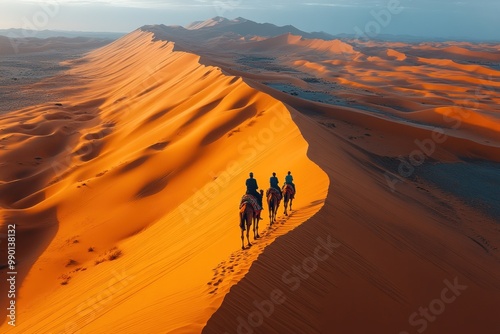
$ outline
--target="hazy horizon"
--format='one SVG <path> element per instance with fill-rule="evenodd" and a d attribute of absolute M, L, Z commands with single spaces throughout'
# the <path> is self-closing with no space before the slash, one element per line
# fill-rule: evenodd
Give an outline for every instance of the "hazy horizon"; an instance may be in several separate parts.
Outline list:
<path fill-rule="evenodd" d="M 32 30 L 48 30 L 114 32 L 126 33 L 148 24 L 186 25 L 195 21 L 202 21 L 217 16 L 222 16 L 230 19 L 241 17 L 260 23 L 267 22 L 282 26 L 289 24 L 307 32 L 322 31 L 335 35 L 344 33 L 374 37 L 378 35 L 405 35 L 428 38 L 460 39 L 469 40 L 500 40 L 500 22 L 496 17 L 500 10 L 500 3 L 493 0 L 465 1 L 440 0 L 436 1 L 388 0 L 360 0 L 355 2 L 344 0 L 329 1 L 317 0 L 313 2 L 291 1 L 261 1 L 225 0 L 221 1 L 201 0 L 178 1 L 96 0 L 53 0 L 49 1 L 29 0 L 7 1 L 0 3 L 0 29 L 21 28 Z"/>

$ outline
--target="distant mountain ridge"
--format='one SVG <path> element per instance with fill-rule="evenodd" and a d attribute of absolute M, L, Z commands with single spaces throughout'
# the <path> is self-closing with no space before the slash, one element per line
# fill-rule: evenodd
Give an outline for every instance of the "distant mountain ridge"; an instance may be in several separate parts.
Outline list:
<path fill-rule="evenodd" d="M 246 19 L 239 17 L 233 20 L 229 20 L 229 19 L 222 17 L 218 16 L 216 17 L 202 21 L 196 21 L 187 25 L 185 28 L 189 30 L 195 30 L 213 27 L 216 26 L 226 26 L 234 24 L 242 23 L 248 21 Z"/>
<path fill-rule="evenodd" d="M 309 33 L 301 30 L 291 25 L 279 26 L 268 23 L 258 23 L 241 17 L 231 20 L 221 17 L 215 17 L 208 20 L 193 22 L 185 27 L 177 26 L 155 25 L 147 25 L 140 28 L 141 30 L 150 31 L 159 34 L 163 37 L 169 37 L 182 38 L 186 40 L 206 40 L 222 36 L 249 37 L 257 36 L 264 37 L 274 37 L 289 34 L 300 36 L 309 39 L 313 39 L 334 40 L 335 36 L 322 32 L 315 32 Z"/>
<path fill-rule="evenodd" d="M 248 36 L 275 37 L 281 35 L 290 34 L 299 36 L 309 39 L 315 39 L 332 40 L 336 39 L 347 40 L 355 40 L 360 37 L 353 33 L 330 34 L 325 32 L 314 32 L 308 33 L 297 28 L 292 25 L 280 26 L 269 23 L 259 23 L 240 17 L 232 20 L 218 16 L 207 20 L 194 22 L 185 27 L 176 27 L 187 29 L 187 30 L 200 32 L 209 36 L 215 37 L 225 33 L 231 33 L 242 36 Z M 380 34 L 370 39 L 371 40 L 380 41 L 412 43 L 458 41 L 485 42 L 496 42 L 478 38 L 476 39 L 444 38 L 432 38 L 419 36 L 407 35 Z"/>

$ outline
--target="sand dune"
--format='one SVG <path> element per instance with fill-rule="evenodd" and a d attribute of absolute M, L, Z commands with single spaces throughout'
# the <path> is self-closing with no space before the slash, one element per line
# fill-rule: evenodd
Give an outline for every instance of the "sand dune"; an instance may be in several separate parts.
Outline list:
<path fill-rule="evenodd" d="M 401 61 L 403 61 L 407 59 L 407 56 L 405 54 L 392 49 L 388 49 L 387 52 L 387 56 L 396 58 L 396 60 Z"/>
<path fill-rule="evenodd" d="M 2 324 L 1 333 L 415 333 L 425 325 L 425 333 L 495 333 L 500 324 L 496 312 L 500 299 L 499 239 L 496 194 L 493 189 L 500 161 L 497 80 L 500 72 L 488 63 L 494 59 L 494 46 L 440 43 L 416 44 L 307 39 L 289 33 L 275 37 L 248 37 L 247 30 L 256 24 L 242 20 L 220 20 L 193 23 L 188 29 L 159 26 L 144 27 L 79 59 L 65 62 L 68 71 L 27 88 L 51 87 L 65 97 L 0 115 L 0 204 L 3 230 L 10 222 L 18 225 L 19 286 L 17 328 Z M 299 192 L 290 216 L 279 215 L 278 224 L 268 228 L 267 210 L 260 227 L 262 237 L 245 251 L 240 250 L 237 210 L 248 172 L 254 172 L 262 189 L 274 170 L 282 180 L 287 170 L 292 170 Z M 202 44 L 184 42 L 194 35 L 211 37 Z M 421 306 L 433 309 L 433 321 L 418 313 Z M 6 288 L 1 285 L 0 304 L 6 305 Z M 216 31 L 231 29 L 231 36 L 217 36 Z"/>
<path fill-rule="evenodd" d="M 325 53 L 329 56 L 336 55 L 351 55 L 356 53 L 351 45 L 348 44 L 339 40 L 331 40 L 327 41 L 319 39 L 305 39 L 301 36 L 288 33 L 283 35 L 262 40 L 249 42 L 240 48 L 254 52 L 261 52 L 278 51 L 283 54 L 287 52 L 291 52 L 295 55 L 300 53 L 313 51 Z"/>
<path fill-rule="evenodd" d="M 174 44 L 166 42 L 152 42 L 152 34 L 138 31 L 90 54 L 68 72 L 80 89 L 56 106 L 40 106 L 13 113 L 1 118 L 1 126 L 6 137 L 2 160 L 10 162 L 2 170 L 2 191 L 10 196 L 2 196 L 3 215 L 7 222 L 18 222 L 20 240 L 28 240 L 19 246 L 24 251 L 19 271 L 26 275 L 18 302 L 18 325 L 14 331 L 4 323 L 3 332 L 59 332 L 81 328 L 90 333 L 104 332 L 111 327 L 122 333 L 153 332 L 160 328 L 167 333 L 183 327 L 186 332 L 199 330 L 230 287 L 248 268 L 229 257 L 232 252 L 241 258 L 237 211 L 247 172 L 253 171 L 264 188 L 272 170 L 282 175 L 291 167 L 299 179 L 313 173 L 317 178 L 295 204 L 301 216 L 281 219 L 277 228 L 267 230 L 265 221 L 260 228 L 264 236 L 246 256 L 248 264 L 274 239 L 310 217 L 322 206 L 328 184 L 327 176 L 306 156 L 308 147 L 283 104 L 247 86 L 240 78 L 224 76 L 219 69 L 200 65 L 196 55 L 173 51 Z M 235 263 L 215 276 L 212 270 L 225 261 Z M 283 151 L 288 151 L 287 159 L 274 158 Z M 103 299 L 96 306 L 90 298 Z"/>
<path fill-rule="evenodd" d="M 498 62 L 499 58 L 498 53 L 498 46 L 494 44 L 475 44 L 466 42 L 460 43 L 425 43 L 418 45 L 412 47 L 412 51 L 417 55 L 424 57 L 428 57 L 432 55 L 437 55 L 437 57 L 444 59 L 452 59 L 457 61 L 472 62 Z"/>
<path fill-rule="evenodd" d="M 498 54 L 494 54 L 489 52 L 485 52 L 475 51 L 469 50 L 461 47 L 455 46 L 446 47 L 443 51 L 454 56 L 457 56 L 463 59 L 476 59 L 494 61 L 498 62 L 500 60 L 500 56 Z"/>

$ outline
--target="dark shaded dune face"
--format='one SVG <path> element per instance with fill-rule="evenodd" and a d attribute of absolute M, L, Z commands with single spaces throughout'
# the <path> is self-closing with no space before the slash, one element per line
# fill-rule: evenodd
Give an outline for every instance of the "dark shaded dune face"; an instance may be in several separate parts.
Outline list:
<path fill-rule="evenodd" d="M 144 185 L 138 192 L 135 196 L 135 197 L 140 199 L 152 196 L 159 193 L 160 192 L 165 189 L 169 182 L 169 178 L 171 173 L 169 173 L 149 182 Z"/>
<path fill-rule="evenodd" d="M 42 177 L 45 175 L 40 175 L 36 177 L 27 177 L 23 179 L 2 184 L 2 193 L 1 204 L 3 208 L 22 209 L 31 207 L 41 202 L 45 199 L 43 192 L 39 193 L 40 189 L 43 189 L 44 184 Z"/>
<path fill-rule="evenodd" d="M 73 119 L 74 117 L 74 115 L 68 112 L 57 112 L 53 113 L 47 114 L 43 116 L 46 120 L 56 120 Z"/>
<path fill-rule="evenodd" d="M 155 151 L 161 151 L 165 149 L 170 143 L 171 142 L 166 141 L 164 142 L 160 142 L 153 145 L 148 148 L 151 149 Z"/>
<path fill-rule="evenodd" d="M 150 156 L 145 155 L 145 156 L 140 157 L 133 161 L 128 163 L 122 167 L 121 168 L 118 172 L 121 173 L 126 173 L 140 167 L 142 165 L 150 159 Z"/>
<path fill-rule="evenodd" d="M 500 205 L 498 201 L 498 189 L 500 185 L 500 162 L 495 163 L 484 161 L 467 160 L 464 162 L 449 164 L 444 164 L 426 165 L 422 175 L 428 180 L 451 193 L 458 193 L 468 204 L 481 210 L 487 213 L 494 218 L 500 217 Z"/>
<path fill-rule="evenodd" d="M 111 128 L 107 127 L 104 128 L 99 131 L 95 132 L 86 134 L 84 137 L 85 140 L 93 140 L 102 139 L 104 138 L 113 132 Z"/>
<path fill-rule="evenodd" d="M 87 162 L 98 157 L 106 143 L 102 140 L 93 140 L 84 143 L 75 151 L 75 155 L 80 156 L 81 161 Z"/>
<path fill-rule="evenodd" d="M 189 119 L 182 125 L 182 128 L 187 127 L 200 119 L 200 117 L 206 114 L 218 106 L 223 100 L 223 98 L 221 98 L 214 101 L 213 101 L 202 107 L 198 108 L 197 112 L 191 115 Z"/>
<path fill-rule="evenodd" d="M 202 146 L 208 145 L 220 139 L 227 135 L 227 133 L 246 120 L 253 116 L 257 113 L 257 107 L 254 105 L 249 105 L 244 108 L 244 112 L 237 113 L 222 124 L 215 128 L 202 139 L 201 144 Z M 231 113 L 231 110 L 228 110 L 227 113 Z"/>
<path fill-rule="evenodd" d="M 85 122 L 93 120 L 96 117 L 92 115 L 81 115 L 76 117 L 75 116 L 75 121 L 81 122 Z"/>
<path fill-rule="evenodd" d="M 160 111 L 153 115 L 147 120 L 145 121 L 148 123 L 153 122 L 167 114 L 170 110 L 171 109 L 167 109 Z"/>
<path fill-rule="evenodd" d="M 54 163 L 61 159 L 68 154 L 68 148 L 71 147 L 72 139 L 63 131 L 56 130 L 51 134 L 40 136 L 26 137 L 22 140 L 16 142 L 12 141 L 7 144 L 7 147 L 16 147 L 3 155 L 4 166 L 0 172 L 0 177 L 4 183 L 0 186 L 3 194 L 2 199 L 4 207 L 12 207 L 21 208 L 18 203 L 33 194 L 40 193 L 49 181 L 57 175 L 58 169 Z M 43 196 L 37 195 L 28 201 L 24 201 L 22 207 L 25 208 L 32 206 L 43 200 Z M 33 200 L 37 198 L 40 200 Z"/>
<path fill-rule="evenodd" d="M 15 210 L 7 212 L 3 211 L 2 216 L 3 223 L 0 229 L 1 235 L 6 235 L 8 226 L 16 225 L 15 233 L 16 237 L 16 282 L 23 282 L 24 278 L 28 275 L 30 269 L 37 259 L 39 254 L 46 250 L 51 239 L 56 235 L 58 227 L 57 209 L 53 207 L 33 213 L 24 212 L 21 210 Z M 6 304 L 9 288 L 9 284 L 0 284 L 0 303 Z M 5 260 L 0 260 L 0 275 L 7 277 L 7 272 L 11 272 L 6 266 Z M 7 254 L 7 249 L 8 243 L 2 242 L 0 245 L 0 254 Z M 20 205 L 20 207 L 26 207 L 44 199 L 38 198 L 32 203 L 28 203 L 25 205 Z M 29 225 L 22 224 L 29 221 Z M 40 196 L 44 197 L 42 192 Z"/>

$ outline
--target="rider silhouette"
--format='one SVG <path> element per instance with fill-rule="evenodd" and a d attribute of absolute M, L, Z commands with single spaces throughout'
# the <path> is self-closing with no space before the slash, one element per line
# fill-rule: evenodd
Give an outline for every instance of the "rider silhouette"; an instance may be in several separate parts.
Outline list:
<path fill-rule="evenodd" d="M 291 185 L 293 189 L 294 195 L 296 194 L 296 190 L 295 185 L 293 182 L 293 176 L 292 176 L 290 171 L 288 171 L 288 173 L 285 178 L 285 184 L 287 184 Z"/>
<path fill-rule="evenodd" d="M 271 188 L 273 188 L 277 190 L 281 193 L 281 190 L 279 186 L 279 181 L 277 177 L 275 171 L 274 173 L 273 171 L 272 176 L 270 179 L 270 184 Z"/>
<path fill-rule="evenodd" d="M 259 189 L 257 182 L 257 180 L 253 178 L 253 174 L 251 171 L 249 175 L 250 176 L 246 181 L 246 185 L 247 189 L 246 193 L 251 195 L 255 196 L 261 208 L 263 207 L 262 204 L 262 197 L 259 192 L 256 191 Z"/>

